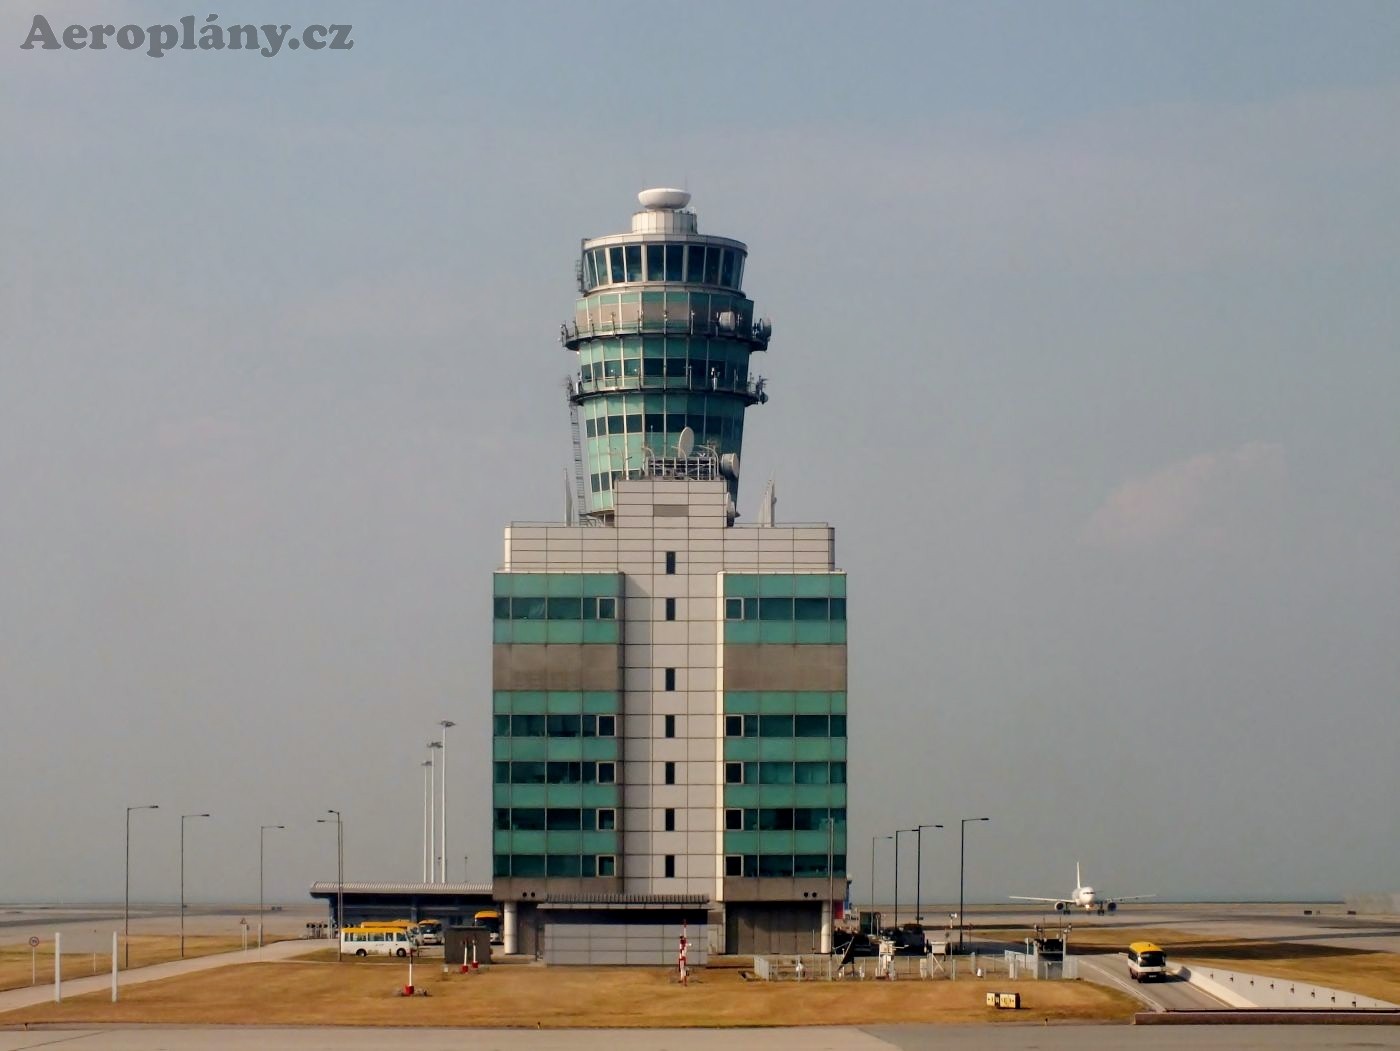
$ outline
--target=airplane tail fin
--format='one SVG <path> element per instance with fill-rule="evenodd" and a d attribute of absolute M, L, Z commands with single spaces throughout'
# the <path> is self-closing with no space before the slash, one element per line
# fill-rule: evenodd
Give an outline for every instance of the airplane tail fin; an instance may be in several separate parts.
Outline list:
<path fill-rule="evenodd" d="M 1076 887 L 1082 887 L 1083 885 L 1082 876 L 1080 870 L 1080 862 L 1076 860 Z"/>

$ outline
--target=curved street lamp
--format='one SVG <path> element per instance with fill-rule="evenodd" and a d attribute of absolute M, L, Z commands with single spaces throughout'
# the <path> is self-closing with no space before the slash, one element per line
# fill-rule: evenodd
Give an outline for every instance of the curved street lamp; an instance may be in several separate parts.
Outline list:
<path fill-rule="evenodd" d="M 879 933 L 873 924 L 873 918 L 876 911 L 877 899 L 876 879 L 875 875 L 876 847 L 877 841 L 890 840 L 895 838 L 891 835 L 873 835 L 871 842 L 871 902 L 872 930 L 866 933 Z"/>
<path fill-rule="evenodd" d="M 895 846 L 895 871 L 894 894 L 895 898 L 894 905 L 895 913 L 893 926 L 899 927 L 899 905 L 898 882 L 900 857 L 899 852 L 899 834 L 917 832 L 916 827 L 907 829 L 897 829 L 894 834 Z"/>
<path fill-rule="evenodd" d="M 343 822 L 341 812 L 334 809 L 328 809 L 326 813 L 335 815 L 335 822 L 337 829 L 337 856 L 338 860 L 337 875 L 337 905 L 336 916 L 337 956 L 339 961 L 341 956 L 342 934 L 344 927 L 343 898 Z M 331 823 L 329 818 L 319 818 L 317 823 Z"/>
<path fill-rule="evenodd" d="M 963 952 L 965 927 L 964 904 L 964 884 L 965 832 L 966 824 L 970 822 L 986 822 L 991 819 L 987 817 L 960 818 L 960 869 L 959 892 L 959 911 L 958 915 L 959 931 L 958 949 L 959 953 Z"/>
<path fill-rule="evenodd" d="M 263 945 L 264 917 L 264 852 L 265 832 L 270 829 L 280 830 L 285 829 L 285 825 L 261 825 L 260 829 L 259 864 L 259 903 L 258 948 L 261 949 Z"/>
<path fill-rule="evenodd" d="M 129 904 L 130 896 L 129 892 L 130 882 L 130 825 L 131 813 L 135 810 L 152 810 L 160 808 L 155 804 L 150 805 L 132 806 L 126 808 L 125 864 L 124 925 L 124 958 L 123 967 L 129 969 Z"/>
<path fill-rule="evenodd" d="M 180 956 L 182 960 L 185 956 L 185 882 L 184 878 L 185 866 L 184 862 L 185 822 L 191 818 L 210 818 L 210 813 L 198 813 L 194 814 L 182 814 L 180 829 Z"/>
<path fill-rule="evenodd" d="M 922 925 L 921 902 L 921 860 L 922 856 L 921 843 L 921 834 L 923 829 L 928 828 L 943 829 L 943 824 L 921 824 L 916 827 L 916 899 L 915 922 Z"/>
<path fill-rule="evenodd" d="M 447 730 L 457 724 L 450 720 L 441 720 L 438 725 L 442 728 L 441 744 L 442 756 L 440 823 L 440 882 L 447 883 L 447 867 L 448 851 L 446 834 L 447 826 Z"/>

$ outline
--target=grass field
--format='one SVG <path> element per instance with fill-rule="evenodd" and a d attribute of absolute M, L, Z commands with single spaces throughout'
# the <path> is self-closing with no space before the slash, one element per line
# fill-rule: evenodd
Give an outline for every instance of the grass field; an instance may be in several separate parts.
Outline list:
<path fill-rule="evenodd" d="M 409 999 L 396 995 L 409 970 L 403 961 L 349 960 L 343 963 L 297 960 L 226 968 L 129 987 L 114 1006 L 103 993 L 0 1015 L 2 1022 L 140 1022 L 174 1024 L 408 1025 L 483 1027 L 723 1027 L 869 1024 L 895 1022 L 976 1022 L 1124 1020 L 1138 1008 L 1129 997 L 1085 983 L 951 981 L 766 983 L 745 981 L 736 968 L 700 971 L 687 988 L 677 985 L 670 970 L 634 968 L 583 968 L 501 964 L 471 975 L 443 974 L 440 963 L 415 964 L 415 983 L 430 994 Z M 1021 1011 L 999 1011 L 985 1007 L 985 993 L 991 990 L 1021 992 Z"/>
<path fill-rule="evenodd" d="M 135 968 L 180 958 L 179 935 L 134 935 L 129 939 L 130 967 Z M 28 987 L 31 983 L 31 950 L 27 944 L 0 945 L 0 990 Z M 76 978 L 111 972 L 110 952 L 77 952 L 63 951 L 63 975 L 65 979 Z M 188 935 L 185 940 L 185 957 L 190 958 L 232 951 L 242 947 L 242 936 Z M 52 985 L 54 966 L 52 941 L 46 940 L 36 949 L 37 985 Z M 265 935 L 265 945 L 286 938 Z"/>
<path fill-rule="evenodd" d="M 1327 986 L 1400 1003 L 1400 954 L 1290 942 L 1246 940 L 1224 936 L 1205 935 L 1167 928 L 1115 929 L 1075 929 L 1070 934 L 1071 951 L 1122 952 L 1132 940 L 1154 941 L 1166 951 L 1170 961 L 1191 964 L 1208 964 L 1227 969 Z M 1031 931 L 995 931 L 995 936 L 1014 941 L 1030 936 Z"/>

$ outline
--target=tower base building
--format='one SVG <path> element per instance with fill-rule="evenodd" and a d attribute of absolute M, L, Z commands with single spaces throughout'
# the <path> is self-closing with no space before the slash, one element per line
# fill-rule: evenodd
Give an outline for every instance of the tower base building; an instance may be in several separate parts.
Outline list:
<path fill-rule="evenodd" d="M 647 190 L 630 234 L 584 241 L 577 316 L 562 337 L 581 363 L 568 388 L 576 429 L 578 521 L 507 528 L 503 564 L 493 578 L 493 893 L 503 906 L 505 949 L 560 963 L 674 963 L 679 934 L 687 932 L 692 966 L 709 953 L 826 952 L 846 889 L 847 578 L 837 567 L 831 526 L 773 524 L 771 491 L 757 525 L 739 525 L 736 507 L 743 411 L 766 400 L 762 380 L 749 379 L 749 354 L 766 348 L 772 328 L 754 318 L 740 287 L 746 248 L 739 241 L 699 236 L 686 193 Z"/>

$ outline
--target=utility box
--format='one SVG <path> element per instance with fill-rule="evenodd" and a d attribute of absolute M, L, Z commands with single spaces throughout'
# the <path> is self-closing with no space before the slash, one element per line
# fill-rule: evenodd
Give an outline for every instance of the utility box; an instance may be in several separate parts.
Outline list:
<path fill-rule="evenodd" d="M 1043 937 L 1035 939 L 1036 955 L 1042 960 L 1049 962 L 1061 962 L 1064 957 L 1064 939 L 1055 937 Z"/>
<path fill-rule="evenodd" d="M 988 992 L 986 996 L 986 1006 L 1001 1009 L 1020 1009 L 1020 993 Z"/>
<path fill-rule="evenodd" d="M 446 928 L 444 946 L 444 963 L 449 966 L 454 966 L 475 961 L 482 966 L 490 965 L 491 959 L 490 931 L 487 927 L 473 926 L 456 926 Z"/>

